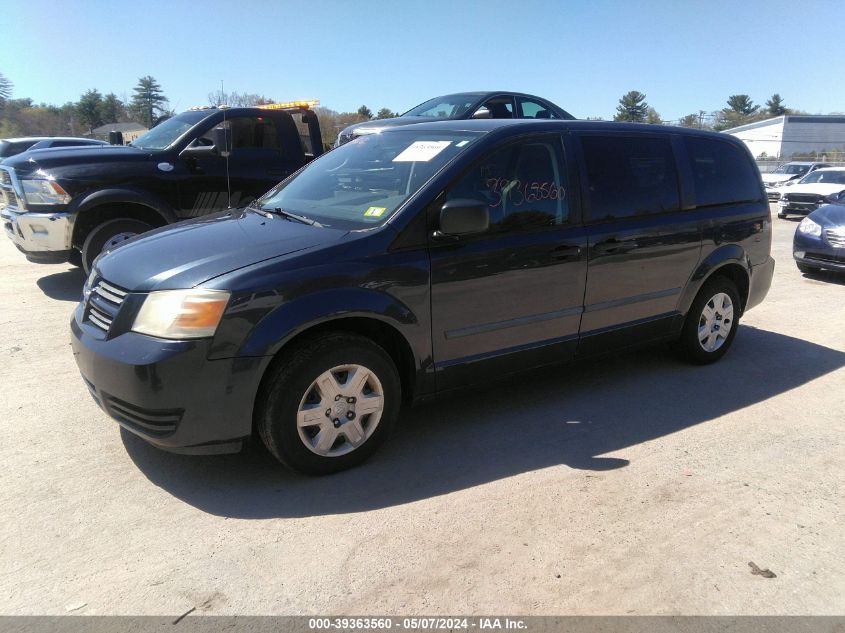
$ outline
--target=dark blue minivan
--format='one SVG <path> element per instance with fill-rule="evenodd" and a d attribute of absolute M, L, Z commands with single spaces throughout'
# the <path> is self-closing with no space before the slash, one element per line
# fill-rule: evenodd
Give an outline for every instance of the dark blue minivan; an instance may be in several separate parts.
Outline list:
<path fill-rule="evenodd" d="M 256 435 L 280 461 L 302 473 L 328 473 L 360 463 L 387 438 L 402 408 L 447 391 L 529 369 L 660 341 L 672 342 L 683 356 L 696 363 L 715 362 L 730 348 L 743 313 L 763 301 L 772 280 L 771 215 L 758 171 L 745 145 L 729 136 L 679 128 L 583 121 L 527 120 L 468 120 L 417 124 L 361 137 L 318 158 L 247 207 L 167 227 L 126 242 L 96 260 L 71 324 L 73 351 L 86 384 L 103 410 L 123 427 L 161 448 L 194 454 L 235 451 Z"/>

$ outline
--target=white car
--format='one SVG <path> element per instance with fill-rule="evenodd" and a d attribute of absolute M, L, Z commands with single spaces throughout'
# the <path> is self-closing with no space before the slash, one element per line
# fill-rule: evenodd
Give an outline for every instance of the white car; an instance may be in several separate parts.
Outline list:
<path fill-rule="evenodd" d="M 826 163 L 797 161 L 795 161 L 779 165 L 774 171 L 760 174 L 766 189 L 767 195 L 770 201 L 777 201 L 783 191 L 782 187 L 793 185 L 801 178 L 807 174 L 818 169 L 832 166 Z"/>
<path fill-rule="evenodd" d="M 809 173 L 780 194 L 778 202 L 779 209 L 778 218 L 784 218 L 789 214 L 798 215 L 806 215 L 822 205 L 834 201 L 845 189 L 845 168 L 822 168 Z"/>

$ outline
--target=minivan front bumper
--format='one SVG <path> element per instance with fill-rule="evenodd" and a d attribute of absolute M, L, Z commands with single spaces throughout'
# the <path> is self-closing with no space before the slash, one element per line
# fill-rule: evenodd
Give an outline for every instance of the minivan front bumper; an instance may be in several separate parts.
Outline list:
<path fill-rule="evenodd" d="M 259 357 L 207 360 L 210 340 L 170 341 L 130 332 L 108 339 L 100 338 L 89 323 L 79 321 L 79 308 L 71 323 L 73 354 L 83 378 L 96 403 L 124 428 L 157 447 L 174 452 L 194 454 L 213 454 L 237 452 L 251 435 L 253 407 L 260 379 L 270 359 Z"/>

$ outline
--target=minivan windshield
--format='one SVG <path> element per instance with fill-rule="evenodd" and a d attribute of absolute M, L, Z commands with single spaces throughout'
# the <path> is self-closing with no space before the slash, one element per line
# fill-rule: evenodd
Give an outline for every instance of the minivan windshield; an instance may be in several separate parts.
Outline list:
<path fill-rule="evenodd" d="M 362 136 L 318 158 L 292 179 L 278 186 L 253 204 L 264 211 L 280 210 L 318 221 L 321 225 L 354 230 L 380 225 L 406 200 L 423 186 L 435 173 L 470 146 L 481 133 L 459 132 L 414 131 L 410 128 Z"/>
<path fill-rule="evenodd" d="M 154 150 L 161 150 L 168 147 L 198 122 L 209 116 L 210 112 L 201 110 L 184 112 L 159 124 L 143 135 L 128 144 L 141 149 Z"/>
<path fill-rule="evenodd" d="M 820 170 L 812 172 L 800 180 L 798 184 L 824 183 L 839 184 L 845 184 L 845 170 L 829 171 Z"/>

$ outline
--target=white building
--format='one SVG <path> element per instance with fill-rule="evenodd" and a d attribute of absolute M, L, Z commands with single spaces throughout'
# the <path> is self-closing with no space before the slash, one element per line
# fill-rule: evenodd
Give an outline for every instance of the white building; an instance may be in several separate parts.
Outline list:
<path fill-rule="evenodd" d="M 759 158 L 765 152 L 765 158 L 788 160 L 797 154 L 799 158 L 805 158 L 812 153 L 819 160 L 842 160 L 845 149 L 845 116 L 829 115 L 785 115 L 736 127 L 723 131 L 744 141 L 754 156 Z"/>

